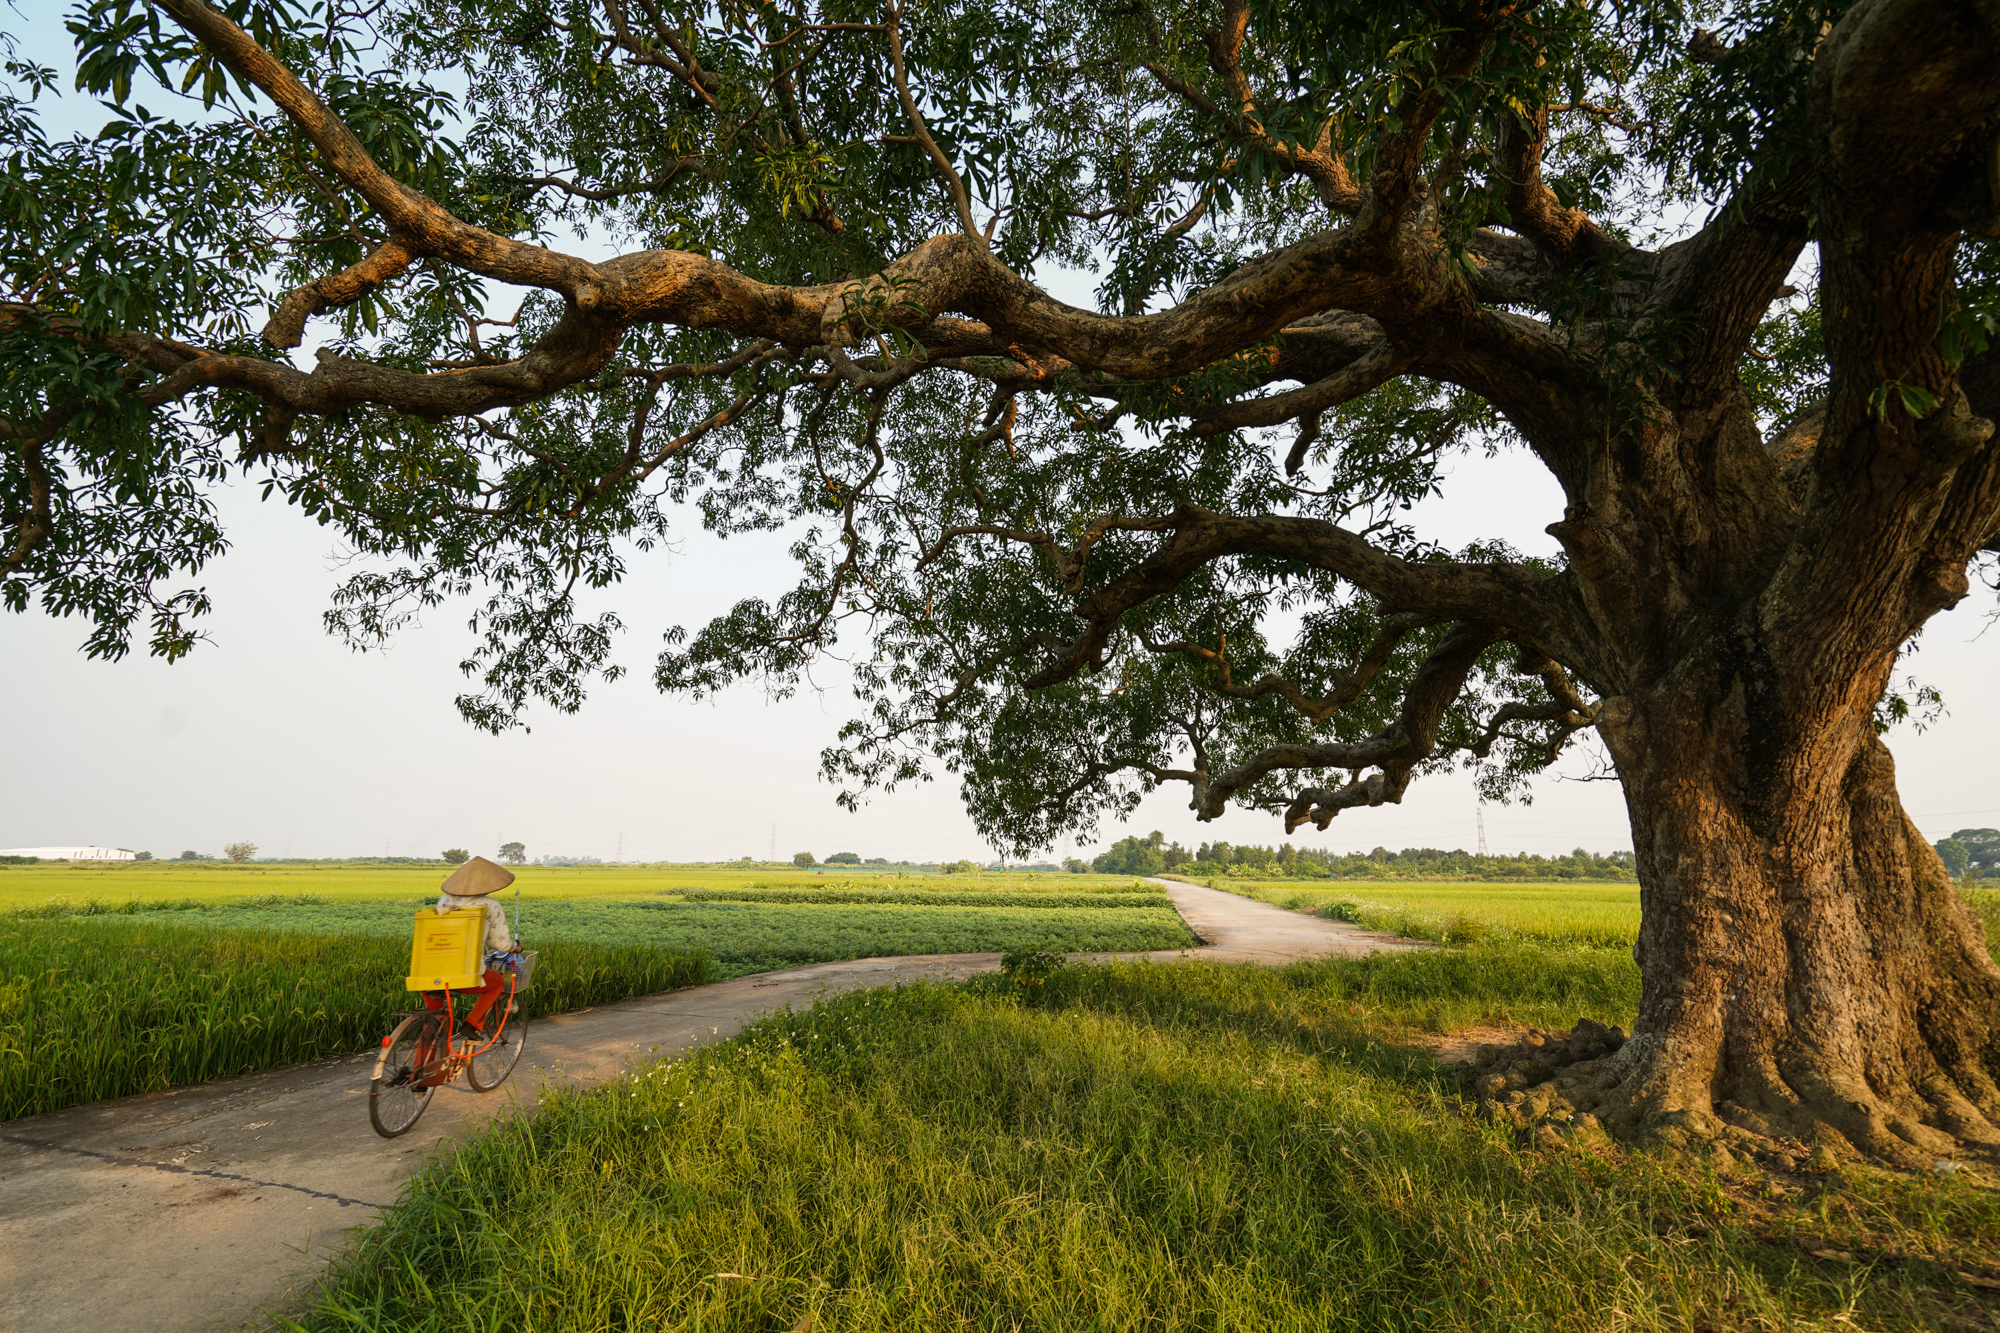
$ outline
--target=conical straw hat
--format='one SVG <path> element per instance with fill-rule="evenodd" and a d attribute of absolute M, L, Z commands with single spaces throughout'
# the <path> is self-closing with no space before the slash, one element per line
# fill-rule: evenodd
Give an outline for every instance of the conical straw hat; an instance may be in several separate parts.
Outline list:
<path fill-rule="evenodd" d="M 512 872 L 493 862 L 482 857 L 475 856 L 455 871 L 442 885 L 442 892 L 456 896 L 484 896 L 511 885 L 516 877 Z"/>

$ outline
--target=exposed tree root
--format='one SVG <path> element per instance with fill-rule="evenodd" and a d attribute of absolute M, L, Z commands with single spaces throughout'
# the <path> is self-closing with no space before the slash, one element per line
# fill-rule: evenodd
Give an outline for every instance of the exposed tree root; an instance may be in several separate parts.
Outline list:
<path fill-rule="evenodd" d="M 1965 1123 L 1969 1133 L 1955 1136 L 1879 1106 L 1851 1107 L 1847 1124 L 1884 1125 L 1884 1133 L 1843 1132 L 1833 1115 L 1817 1115 L 1809 1103 L 1795 1100 L 1781 1110 L 1755 1110 L 1725 1098 L 1710 1111 L 1660 1101 L 1648 1040 L 1583 1017 L 1568 1033 L 1530 1029 L 1465 1050 L 1466 1063 L 1452 1065 L 1459 1083 L 1476 1097 L 1480 1115 L 1508 1124 L 1543 1147 L 1612 1142 L 1679 1148 L 1725 1167 L 1744 1157 L 1780 1173 L 1826 1172 L 1861 1159 L 1913 1171 L 1953 1170 L 1960 1162 L 2000 1169 L 2000 1150 L 1983 1118 Z"/>

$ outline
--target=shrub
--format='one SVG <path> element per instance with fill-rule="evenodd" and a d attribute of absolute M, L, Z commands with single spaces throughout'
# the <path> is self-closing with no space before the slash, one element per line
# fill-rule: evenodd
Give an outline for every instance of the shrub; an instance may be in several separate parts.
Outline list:
<path fill-rule="evenodd" d="M 1005 952 L 1002 957 L 1001 973 L 1009 988 L 1031 999 L 1056 974 L 1066 966 L 1066 955 L 1054 952 L 1029 948 L 1021 948 Z"/>

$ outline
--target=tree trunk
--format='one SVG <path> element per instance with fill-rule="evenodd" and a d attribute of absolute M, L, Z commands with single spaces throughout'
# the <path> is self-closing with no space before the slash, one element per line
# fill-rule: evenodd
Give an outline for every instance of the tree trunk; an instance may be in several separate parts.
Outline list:
<path fill-rule="evenodd" d="M 1808 690 L 1814 706 L 1788 709 L 1745 663 L 1754 633 L 1735 633 L 1693 682 L 1677 679 L 1608 699 L 1599 726 L 1621 774 L 1633 829 L 1644 916 L 1637 948 L 1644 993 L 1633 1037 L 1598 1073 L 1598 1117 L 1616 1136 L 1685 1142 L 1734 1137 L 1738 1131 L 1907 1162 L 1934 1159 L 1964 1144 L 2000 1146 L 2000 969 L 1986 951 L 1981 924 L 1899 804 L 1890 752 L 1873 733 L 1872 710 L 1881 682 Z"/>

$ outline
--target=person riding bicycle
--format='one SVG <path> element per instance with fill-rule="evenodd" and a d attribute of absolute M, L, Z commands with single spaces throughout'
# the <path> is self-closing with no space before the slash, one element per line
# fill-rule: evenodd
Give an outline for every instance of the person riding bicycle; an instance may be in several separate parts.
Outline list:
<path fill-rule="evenodd" d="M 514 883 L 515 874 L 483 857 L 474 856 L 444 881 L 436 910 L 440 912 L 471 908 L 482 909 L 486 914 L 483 955 L 490 960 L 493 954 L 517 954 L 520 946 L 510 933 L 504 908 L 489 895 Z M 470 1027 L 483 1035 L 486 1016 L 508 986 L 505 974 L 490 967 L 483 972 L 483 985 L 466 1020 Z M 424 992 L 425 1005 L 434 1011 L 446 1007 L 445 992 Z"/>

